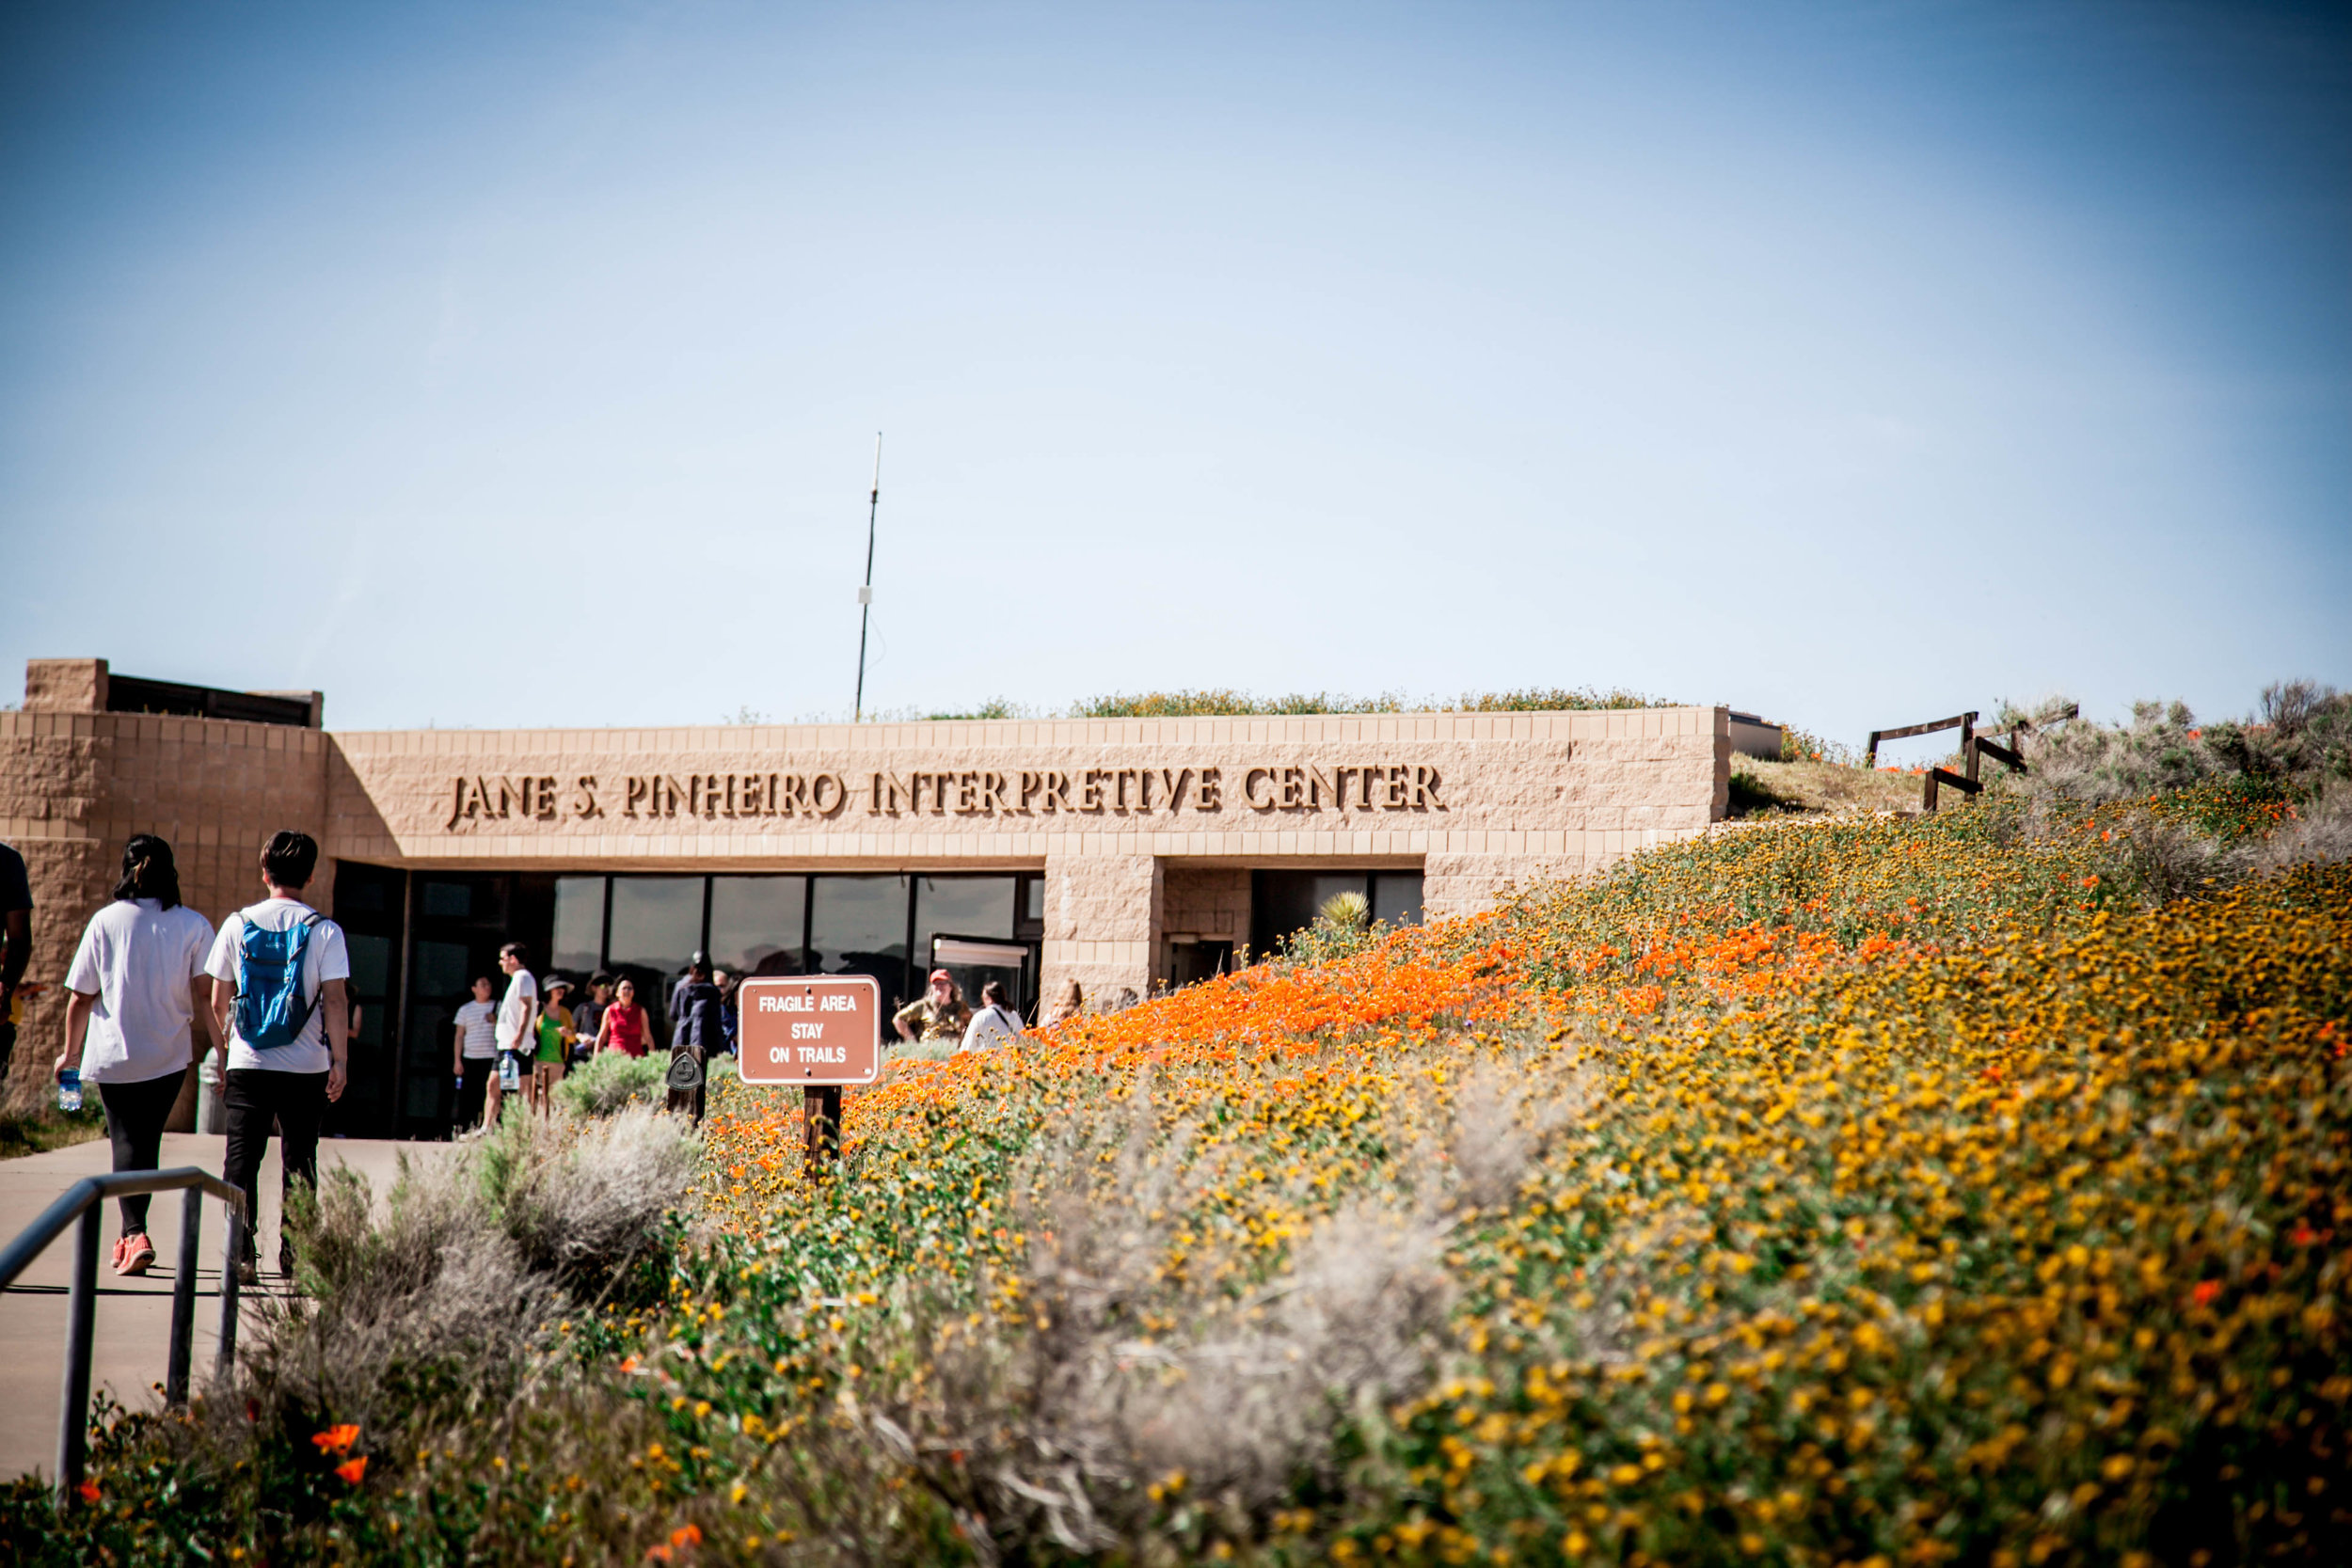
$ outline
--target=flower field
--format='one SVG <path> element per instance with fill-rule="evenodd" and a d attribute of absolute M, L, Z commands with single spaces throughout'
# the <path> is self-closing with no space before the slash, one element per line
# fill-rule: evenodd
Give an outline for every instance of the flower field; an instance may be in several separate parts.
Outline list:
<path fill-rule="evenodd" d="M 167 1420 L 124 1418 L 102 1441 L 73 1557 L 131 1560 L 511 1558 L 539 1560 L 1987 1563 L 2344 1561 L 2352 1528 L 2346 1282 L 2352 1253 L 2352 866 L 2311 865 L 2166 899 L 2137 849 L 2182 827 L 2255 844 L 2293 811 L 2280 798 L 2217 787 L 2075 809 L 2039 823 L 2000 799 L 1931 818 L 1770 822 L 1643 854 L 1590 884 L 1530 890 L 1492 914 L 1352 941 L 1066 1026 L 1017 1052 L 906 1064 L 847 1101 L 840 1176 L 804 1181 L 797 1101 L 728 1082 L 713 1100 L 693 1220 L 655 1291 L 583 1302 L 548 1328 L 528 1394 L 503 1406 L 444 1398 L 428 1421 L 320 1408 L 290 1416 L 271 1495 L 231 1474 L 195 1483 Z"/>

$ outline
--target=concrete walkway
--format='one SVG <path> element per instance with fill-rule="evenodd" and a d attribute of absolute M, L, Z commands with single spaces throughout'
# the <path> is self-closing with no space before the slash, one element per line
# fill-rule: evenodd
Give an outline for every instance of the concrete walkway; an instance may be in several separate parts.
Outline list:
<path fill-rule="evenodd" d="M 75 1231 L 70 1227 L 0 1298 L 0 1479 L 54 1467 L 62 1384 L 63 1349 Z M 146 1275 L 123 1279 L 107 1268 L 107 1257 L 120 1227 L 115 1203 L 106 1204 L 99 1266 L 92 1383 L 133 1409 L 156 1407 L 166 1369 L 170 1306 L 183 1198 L 175 1192 L 152 1199 L 149 1232 L 158 1250 L 156 1262 Z M 103 1139 L 0 1163 L 0 1243 L 16 1236 L 76 1180 L 111 1169 L 111 1145 Z M 209 1376 L 217 1344 L 219 1270 L 225 1235 L 222 1207 L 209 1199 L 204 1209 L 191 1374 L 195 1386 Z M 391 1186 L 402 1151 L 415 1158 L 442 1158 L 453 1145 L 331 1138 L 319 1146 L 322 1169 L 340 1162 L 365 1177 L 379 1198 Z M 281 1167 L 275 1139 L 261 1176 L 262 1294 L 284 1289 L 277 1271 Z M 196 1165 L 218 1175 L 222 1167 L 223 1138 L 215 1134 L 166 1134 L 160 1162 L 163 1168 Z"/>

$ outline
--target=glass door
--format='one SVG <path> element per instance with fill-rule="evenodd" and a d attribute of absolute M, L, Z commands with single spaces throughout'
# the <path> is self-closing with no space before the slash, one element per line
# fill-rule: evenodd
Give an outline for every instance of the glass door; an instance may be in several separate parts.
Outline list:
<path fill-rule="evenodd" d="M 406 873 L 397 869 L 347 862 L 336 863 L 332 916 L 344 932 L 351 971 L 346 989 L 353 1013 L 348 1039 L 347 1087 L 342 1098 L 329 1105 L 322 1128 L 329 1136 L 388 1137 L 394 1132 L 399 1082 L 400 966 Z"/>

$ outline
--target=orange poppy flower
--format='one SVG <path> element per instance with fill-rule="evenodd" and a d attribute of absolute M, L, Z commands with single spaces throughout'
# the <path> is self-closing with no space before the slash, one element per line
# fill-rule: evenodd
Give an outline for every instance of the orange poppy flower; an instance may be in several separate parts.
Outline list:
<path fill-rule="evenodd" d="M 343 1454 L 347 1452 L 359 1436 L 360 1427 L 355 1424 L 344 1424 L 332 1427 L 313 1434 L 310 1440 L 323 1453 Z"/>

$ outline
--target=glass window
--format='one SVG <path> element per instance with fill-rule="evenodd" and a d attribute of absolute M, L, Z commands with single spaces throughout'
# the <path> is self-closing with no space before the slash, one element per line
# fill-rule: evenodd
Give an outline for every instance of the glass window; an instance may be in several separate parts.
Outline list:
<path fill-rule="evenodd" d="M 910 879 L 903 875 L 824 876 L 814 879 L 809 940 L 815 970 L 820 974 L 869 974 L 881 981 L 886 1005 L 896 1006 L 905 987 Z"/>
<path fill-rule="evenodd" d="M 469 883 L 431 880 L 423 882 L 421 895 L 422 913 L 431 917 L 462 919 L 469 918 L 472 912 L 472 888 Z"/>
<path fill-rule="evenodd" d="M 1041 922 L 1045 914 L 1045 902 L 1044 880 L 1041 877 L 1032 877 L 1025 881 L 1025 920 Z"/>
<path fill-rule="evenodd" d="M 703 939 L 704 878 L 616 877 L 612 879 L 606 969 L 635 981 L 638 1002 L 645 1007 L 654 1029 L 654 1048 L 659 1053 L 669 1041 L 671 990 Z"/>
<path fill-rule="evenodd" d="M 653 970 L 663 974 L 682 974 L 691 955 L 701 945 L 704 890 L 704 878 L 624 877 L 613 879 L 607 956 L 612 963 Z"/>
<path fill-rule="evenodd" d="M 444 1080 L 419 1075 L 410 1077 L 407 1086 L 404 1115 L 412 1120 L 433 1120 L 442 1117 L 441 1101 L 444 1089 Z"/>
<path fill-rule="evenodd" d="M 1374 876 L 1372 901 L 1374 918 L 1393 927 L 1420 924 L 1422 918 L 1422 875 L 1419 873 L 1380 873 Z"/>
<path fill-rule="evenodd" d="M 802 973 L 807 878 L 796 876 L 769 877 L 718 877 L 712 879 L 708 950 L 714 966 L 740 974 L 792 974 Z"/>
<path fill-rule="evenodd" d="M 345 877 L 344 871 L 360 869 L 356 867 L 339 867 L 335 889 L 335 911 L 339 920 L 349 915 L 384 912 L 388 909 L 387 879 L 376 877 Z"/>
<path fill-rule="evenodd" d="M 1014 930 L 1018 879 L 1011 876 L 989 877 L 918 878 L 915 897 L 916 917 L 914 960 L 927 971 L 931 961 L 931 938 L 937 934 L 1011 938 Z"/>
<path fill-rule="evenodd" d="M 462 943 L 420 940 L 413 944 L 411 996 L 446 1002 L 452 1008 L 470 997 L 470 982 L 475 976 L 468 973 L 469 949 Z"/>
<path fill-rule="evenodd" d="M 345 931 L 345 943 L 351 972 L 348 988 L 355 996 L 378 999 L 389 994 L 393 944 L 389 937 Z"/>
<path fill-rule="evenodd" d="M 582 977 L 602 966 L 606 879 L 601 877 L 564 877 L 556 880 L 551 961 L 553 969 Z"/>

